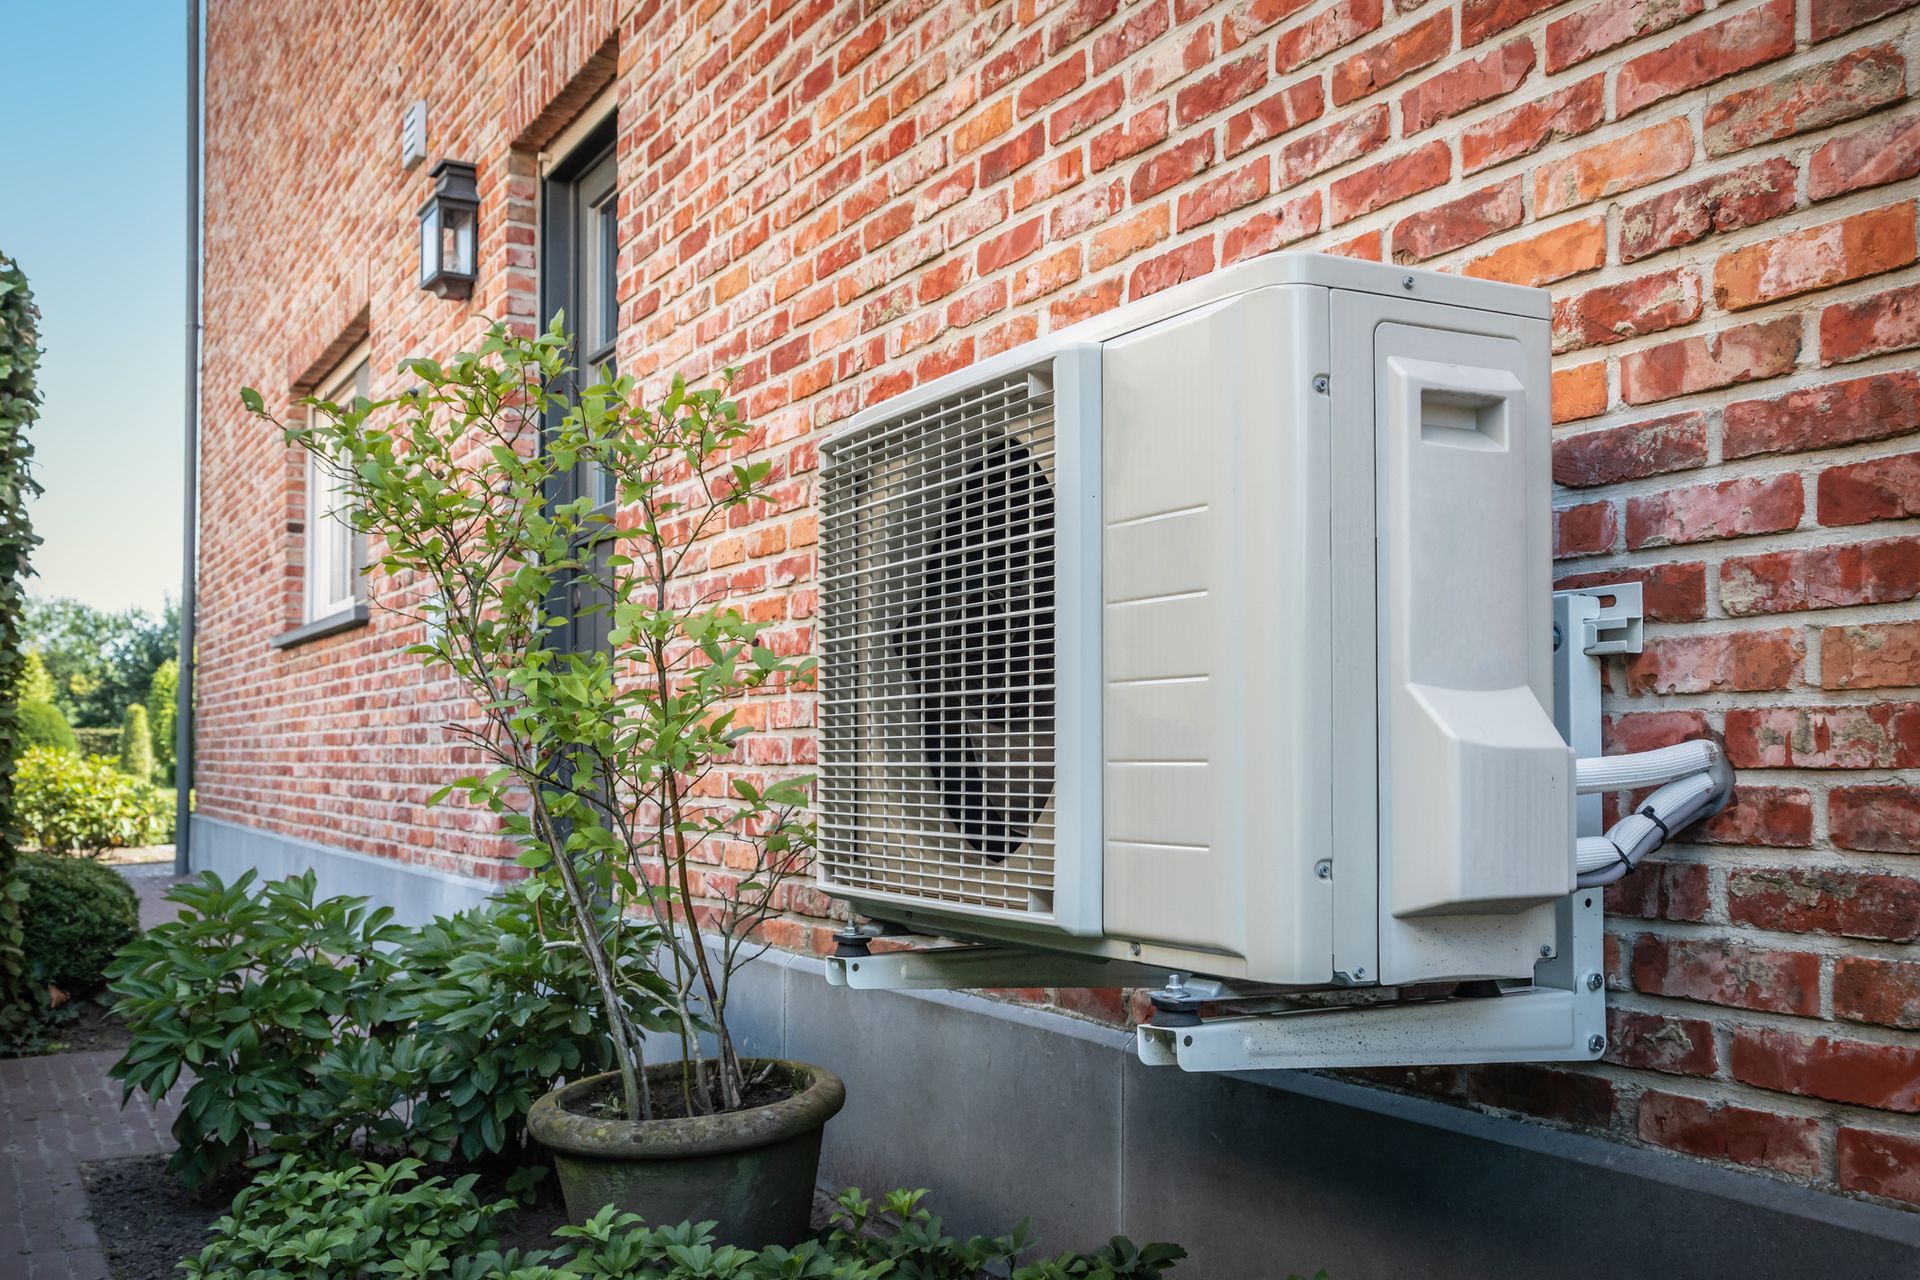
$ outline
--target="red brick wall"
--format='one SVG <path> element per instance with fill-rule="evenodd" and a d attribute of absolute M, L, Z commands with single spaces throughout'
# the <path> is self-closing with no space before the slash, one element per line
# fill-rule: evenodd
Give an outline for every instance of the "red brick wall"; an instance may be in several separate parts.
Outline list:
<path fill-rule="evenodd" d="M 780 481 L 776 504 L 708 548 L 704 568 L 797 652 L 813 643 L 816 438 L 865 404 L 1131 298 L 1279 246 L 1352 253 L 1550 287 L 1555 295 L 1558 540 L 1568 583 L 1640 578 L 1648 587 L 1648 651 L 1610 670 L 1610 742 L 1624 750 L 1717 732 L 1743 771 L 1737 806 L 1610 894 L 1613 1051 L 1590 1071 L 1511 1067 L 1391 1074 L 1393 1082 L 1896 1202 L 1920 1203 L 1920 710 L 1920 505 L 1920 279 L 1915 240 L 1920 111 L 1908 105 L 1920 31 L 1914 0 L 1133 0 L 518 5 L 497 26 L 356 3 L 312 30 L 251 0 L 214 0 L 210 22 L 200 801 L 202 812 L 396 857 L 497 872 L 498 844 L 459 815 L 423 809 L 450 756 L 437 725 L 459 705 L 393 654 L 407 632 L 395 619 L 281 654 L 268 648 L 298 590 L 298 471 L 234 410 L 241 382 L 281 394 L 364 314 L 378 382 L 406 354 L 444 353 L 487 315 L 532 319 L 534 151 L 612 72 L 618 83 L 623 366 L 653 381 L 736 364 Z M 412 224 L 427 178 L 398 168 L 398 113 L 416 95 L 431 102 L 430 152 L 480 162 L 483 283 L 472 306 L 440 302 L 414 288 Z M 752 706 L 752 768 L 811 762 L 811 703 L 780 697 Z M 1117 994 L 1032 992 L 1088 1017 L 1123 1017 Z M 777 923 L 784 944 L 818 942 L 819 922 L 797 913 Z"/>

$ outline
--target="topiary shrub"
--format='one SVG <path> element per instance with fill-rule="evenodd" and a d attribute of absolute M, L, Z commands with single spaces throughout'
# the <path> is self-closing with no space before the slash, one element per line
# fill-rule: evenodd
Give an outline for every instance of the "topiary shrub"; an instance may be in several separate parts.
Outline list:
<path fill-rule="evenodd" d="M 120 771 L 142 782 L 151 782 L 155 766 L 155 762 L 147 710 L 141 703 L 133 703 L 126 709 L 118 745 L 118 758 Z"/>
<path fill-rule="evenodd" d="M 103 986 L 105 969 L 118 951 L 138 935 L 138 900 L 127 881 L 109 867 L 83 859 L 30 853 L 21 855 L 16 870 L 27 891 L 23 901 L 23 946 L 28 972 L 35 983 L 56 986 L 73 995 L 87 995 Z"/>
<path fill-rule="evenodd" d="M 18 704 L 15 711 L 17 748 L 22 751 L 36 747 L 77 752 L 77 740 L 73 729 L 58 708 L 51 701 L 25 700 Z"/>
<path fill-rule="evenodd" d="M 114 727 L 82 727 L 72 729 L 78 750 L 82 756 L 99 756 L 117 760 L 121 730 Z"/>
<path fill-rule="evenodd" d="M 161 663 L 150 680 L 145 705 L 151 729 L 153 753 L 158 780 L 168 786 L 174 785 L 175 733 L 177 712 L 178 662 L 170 658 Z"/>
<path fill-rule="evenodd" d="M 17 761 L 13 777 L 18 831 L 28 842 L 44 852 L 97 855 L 110 849 L 163 843 L 170 835 L 173 807 L 157 788 L 121 773 L 113 760 L 101 756 L 82 757 L 72 752 L 37 748 L 25 752 Z"/>

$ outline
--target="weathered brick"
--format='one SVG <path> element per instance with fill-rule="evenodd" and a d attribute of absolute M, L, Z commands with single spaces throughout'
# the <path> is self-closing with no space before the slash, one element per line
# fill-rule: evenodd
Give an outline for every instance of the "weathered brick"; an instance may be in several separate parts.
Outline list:
<path fill-rule="evenodd" d="M 1688 34 L 1664 47 L 1631 59 L 1620 68 L 1615 81 L 1616 115 L 1623 117 L 1654 103 L 1794 52 L 1794 0 L 1769 0 L 1764 4 Z"/>
<path fill-rule="evenodd" d="M 1642 653 L 1630 657 L 1625 664 L 1626 691 L 1632 695 L 1782 690 L 1797 682 L 1804 655 L 1804 645 L 1794 631 L 1712 633 L 1659 637 L 1645 641 Z"/>
<path fill-rule="evenodd" d="M 1920 1138 L 1843 1126 L 1838 1131 L 1836 1141 L 1836 1176 L 1840 1186 L 1848 1190 L 1920 1204 Z"/>
<path fill-rule="evenodd" d="M 1850 937 L 1906 943 L 1920 937 L 1920 882 L 1903 876 L 1837 870 L 1794 868 L 1740 870 L 1729 875 L 1727 884 L 1729 920 L 1734 923 L 1774 930 L 1829 933 Z M 1897 758 L 1911 760 L 1911 749 L 1904 746 Z"/>
<path fill-rule="evenodd" d="M 1165 33 L 1169 25 L 1169 7 L 1165 0 L 1148 0 L 1150 2 L 1134 6 L 1123 21 L 1103 32 L 1094 40 L 1091 52 L 1094 74 L 1102 73 L 1121 62 Z"/>
<path fill-rule="evenodd" d="M 1920 346 L 1920 285 L 1908 285 L 1854 301 L 1833 304 L 1823 310 L 1820 320 L 1820 356 L 1823 367 Z"/>
<path fill-rule="evenodd" d="M 1091 171 L 1098 172 L 1158 144 L 1168 136 L 1169 112 L 1166 104 L 1162 103 L 1139 110 L 1121 124 L 1112 126 L 1093 136 L 1088 143 L 1088 163 Z"/>
<path fill-rule="evenodd" d="M 1803 487 L 1797 475 L 1750 477 L 1676 489 L 1629 499 L 1626 514 L 1627 545 L 1630 550 L 1784 531 L 1798 526 L 1804 507 Z"/>
<path fill-rule="evenodd" d="M 1121 221 L 1104 225 L 1093 237 L 1088 251 L 1088 268 L 1096 271 L 1135 254 L 1167 237 L 1171 226 L 1169 205 L 1162 203 L 1138 212 Z"/>
<path fill-rule="evenodd" d="M 1322 219 L 1322 196 L 1317 190 L 1288 201 L 1276 212 L 1262 211 L 1227 231 L 1222 239 L 1221 258 L 1223 265 L 1261 254 L 1300 240 L 1319 231 Z"/>
<path fill-rule="evenodd" d="M 1833 983 L 1833 1007 L 1835 1016 L 1851 1021 L 1910 1030 L 1920 1029 L 1920 962 L 1876 959 L 1862 956 L 1843 956 L 1835 961 Z"/>
<path fill-rule="evenodd" d="M 1052 144 L 1058 146 L 1116 113 L 1125 103 L 1124 83 L 1117 77 L 1093 88 L 1051 113 L 1048 120 L 1049 137 Z"/>
<path fill-rule="evenodd" d="M 1599 360 L 1576 366 L 1558 368 L 1553 371 L 1551 384 L 1552 422 L 1556 425 L 1597 416 L 1606 410 L 1608 399 L 1605 360 Z M 1397 227 L 1394 234 L 1396 247 L 1400 242 Z"/>
<path fill-rule="evenodd" d="M 1207 170 L 1215 160 L 1213 135 L 1209 132 L 1200 134 L 1160 151 L 1143 162 L 1134 170 L 1130 184 L 1130 197 L 1136 203 L 1140 203 Z"/>
<path fill-rule="evenodd" d="M 1829 795 L 1829 832 L 1835 846 L 1857 851 L 1908 854 L 1920 853 L 1920 789 L 1902 784 L 1883 784 L 1835 788 Z"/>
<path fill-rule="evenodd" d="M 1820 1000 L 1820 960 L 1816 955 L 1750 945 L 1724 938 L 1672 938 L 1643 933 L 1633 948 L 1631 967 L 1635 989 L 1648 994 L 1771 1012 L 1810 1016 L 1818 1013 Z"/>
<path fill-rule="evenodd" d="M 1789 316 L 1679 340 L 1632 353 L 1621 360 L 1621 397 L 1627 404 L 1644 404 L 1786 374 L 1794 367 L 1800 351 L 1801 327 L 1798 317 Z"/>
<path fill-rule="evenodd" d="M 1286 145 L 1280 155 L 1282 188 L 1295 186 L 1313 176 L 1367 154 L 1385 142 L 1388 136 L 1389 116 L 1387 107 L 1382 103 Z"/>
<path fill-rule="evenodd" d="M 1563 0 L 1466 0 L 1461 6 L 1461 44 L 1464 49 L 1473 46 L 1565 1 Z"/>
<path fill-rule="evenodd" d="M 982 151 L 979 163 L 979 183 L 982 188 L 996 184 L 1039 158 L 1046 148 L 1044 125 L 1036 123 L 1007 141 Z"/>
<path fill-rule="evenodd" d="M 1638 581 L 1643 587 L 1643 606 L 1649 620 L 1671 622 L 1697 621 L 1705 616 L 1705 566 L 1697 562 L 1622 567 L 1590 573 L 1557 576 L 1555 589 L 1571 589 Z"/>
<path fill-rule="evenodd" d="M 1850 51 L 1838 59 L 1770 79 L 1766 83 L 1726 95 L 1709 106 L 1704 120 L 1704 139 L 1708 155 L 1718 156 L 1853 119 L 1906 97 L 1906 62 L 1892 45 L 1879 45 Z"/>
<path fill-rule="evenodd" d="M 1523 83 L 1535 65 L 1535 48 L 1530 38 L 1514 39 L 1492 52 L 1439 73 L 1400 95 L 1403 134 L 1410 135 L 1513 91 Z"/>
<path fill-rule="evenodd" d="M 1257 91 L 1268 81 L 1266 55 L 1260 51 L 1245 56 L 1199 78 L 1179 91 L 1175 99 L 1175 117 L 1178 124 L 1186 126 L 1224 110 L 1235 102 Z"/>
<path fill-rule="evenodd" d="M 1838 526 L 1861 524 L 1884 519 L 1895 519 L 1920 513 L 1920 453 L 1911 453 L 1827 468 L 1819 474 L 1817 492 L 1819 521 L 1823 524 Z"/>
<path fill-rule="evenodd" d="M 1817 202 L 1859 190 L 1909 179 L 1920 173 L 1920 112 L 1912 112 L 1885 120 L 1847 136 L 1829 141 L 1817 149 L 1807 162 L 1809 197 Z"/>
<path fill-rule="evenodd" d="M 1052 293 L 1080 278 L 1083 252 L 1079 246 L 1073 246 L 1026 265 L 1014 274 L 1012 295 L 1014 303 L 1021 304 Z"/>
<path fill-rule="evenodd" d="M 1707 419 L 1703 413 L 1687 413 L 1558 438 L 1553 445 L 1553 476 L 1555 483 L 1575 488 L 1596 486 L 1699 467 L 1707 463 Z"/>
<path fill-rule="evenodd" d="M 1625 263 L 1697 241 L 1711 233 L 1736 230 L 1782 215 L 1795 207 L 1797 170 L 1791 161 L 1776 157 L 1638 202 L 1623 211 L 1620 224 L 1620 260 Z"/>
<path fill-rule="evenodd" d="M 1471 174 L 1489 166 L 1530 154 L 1544 145 L 1588 132 L 1605 118 L 1604 76 L 1595 75 L 1528 103 L 1496 114 L 1463 130 L 1459 142 L 1463 174 Z"/>
<path fill-rule="evenodd" d="M 1260 34 L 1308 6 L 1312 0 L 1247 0 L 1230 11 L 1222 21 L 1221 44 L 1224 53 L 1241 47 Z"/>
<path fill-rule="evenodd" d="M 1691 922 L 1703 921 L 1711 909 L 1710 870 L 1703 864 L 1666 862 L 1655 858 L 1643 862 L 1632 874 L 1605 887 L 1605 910 L 1609 915 Z"/>
<path fill-rule="evenodd" d="M 1703 713 L 1692 710 L 1637 712 L 1611 716 L 1603 723 L 1604 753 L 1608 755 L 1627 754 L 1651 750 L 1700 737 L 1711 736 L 1711 726 Z"/>
<path fill-rule="evenodd" d="M 1274 43 L 1276 70 L 1282 74 L 1289 73 L 1378 29 L 1383 18 L 1382 0 L 1341 0 L 1331 7 L 1280 34 Z"/>
<path fill-rule="evenodd" d="M 1225 154 L 1231 156 L 1291 131 L 1321 116 L 1326 108 L 1321 80 L 1317 76 L 1300 81 L 1229 117 L 1226 125 Z"/>
<path fill-rule="evenodd" d="M 1213 241 L 1202 240 L 1172 250 L 1142 263 L 1134 269 L 1129 278 L 1129 297 L 1139 298 L 1205 274 L 1213 269 L 1215 262 Z"/>
<path fill-rule="evenodd" d="M 1016 96 L 1016 112 L 1023 117 L 1041 110 L 1071 93 L 1085 83 L 1087 76 L 1086 58 L 1084 52 L 1077 51 L 1053 61 L 1044 71 L 1022 86 Z"/>
<path fill-rule="evenodd" d="M 1556 299 L 1553 306 L 1553 346 L 1556 353 L 1611 344 L 1692 323 L 1702 312 L 1702 290 L 1699 275 L 1690 269 L 1678 268 Z"/>
<path fill-rule="evenodd" d="M 1568 1123 L 1603 1127 L 1611 1123 L 1618 1099 L 1614 1084 L 1604 1077 L 1521 1064 L 1478 1065 L 1467 1068 L 1467 1093 L 1475 1102 Z"/>
<path fill-rule="evenodd" d="M 1920 539 L 1896 538 L 1872 542 L 1816 547 L 1729 558 L 1720 567 L 1721 607 L 1730 615 L 1739 616 L 1901 601 L 1920 595 Z"/>
<path fill-rule="evenodd" d="M 1740 707 L 1727 711 L 1724 732 L 1729 758 L 1738 768 L 1911 768 L 1920 760 L 1920 706 L 1909 703 L 1882 702 L 1848 707 Z"/>
<path fill-rule="evenodd" d="M 1806 388 L 1775 399 L 1732 402 L 1724 411 L 1723 453 L 1729 459 L 1830 447 L 1884 439 L 1920 430 L 1920 374 L 1903 371 Z"/>
<path fill-rule="evenodd" d="M 1712 1076 L 1717 1070 L 1717 1057 L 1711 1023 L 1697 1019 L 1675 1018 L 1660 1014 L 1611 1008 L 1607 1009 L 1607 1061 L 1637 1069 L 1692 1076 Z"/>
<path fill-rule="evenodd" d="M 1210 179 L 1178 198 L 1176 228 L 1184 231 L 1266 197 L 1271 189 L 1271 161 L 1265 157 Z"/>
<path fill-rule="evenodd" d="M 1738 785 L 1731 803 L 1722 812 L 1690 830 L 1687 838 L 1696 843 L 1783 848 L 1807 848 L 1812 844 L 1813 814 L 1811 794 L 1802 788 Z"/>
<path fill-rule="evenodd" d="M 1543 164 L 1535 172 L 1535 217 L 1542 217 L 1627 191 L 1683 171 L 1691 163 L 1694 143 L 1690 124 L 1683 118 L 1676 118 Z"/>
<path fill-rule="evenodd" d="M 1601 0 L 1549 24 L 1546 30 L 1546 69 L 1550 75 L 1623 44 L 1673 26 L 1701 12 L 1704 0 Z"/>
<path fill-rule="evenodd" d="M 1909 8 L 1920 0 L 1821 0 L 1811 6 L 1811 29 L 1814 40 L 1823 41 L 1853 30 L 1886 15 Z"/>
<path fill-rule="evenodd" d="M 1333 69 L 1330 80 L 1332 102 L 1343 105 L 1375 92 L 1444 57 L 1452 48 L 1453 14 L 1444 10 L 1410 28 L 1347 58 Z"/>
<path fill-rule="evenodd" d="M 1451 173 L 1451 150 L 1446 142 L 1437 140 L 1335 180 L 1330 189 L 1329 221 L 1334 225 L 1445 184 Z"/>
<path fill-rule="evenodd" d="M 1714 266 L 1714 295 L 1721 308 L 1736 311 L 1891 270 L 1912 263 L 1916 259 L 1915 202 L 1907 202 L 1791 233 L 1723 255 Z"/>
<path fill-rule="evenodd" d="M 1556 559 L 1602 554 L 1612 549 L 1618 538 L 1619 529 L 1616 508 L 1613 503 L 1603 501 L 1566 508 L 1556 508 L 1553 513 L 1553 554 Z"/>
<path fill-rule="evenodd" d="M 1825 628 L 1822 633 L 1821 664 L 1821 685 L 1829 689 L 1904 687 L 1920 686 L 1920 622 L 1896 622 Z"/>
<path fill-rule="evenodd" d="M 1461 269 L 1466 275 L 1537 287 L 1603 266 L 1606 258 L 1606 219 L 1593 217 L 1518 241 L 1468 261 Z"/>
<path fill-rule="evenodd" d="M 1823 1036 L 1812 1038 L 1756 1027 L 1739 1027 L 1735 1032 L 1731 1057 L 1732 1075 L 1746 1083 L 1772 1090 L 1900 1112 L 1920 1111 L 1920 1047 L 1874 1044 Z"/>
<path fill-rule="evenodd" d="M 1650 1089 L 1640 1097 L 1637 1132 L 1644 1141 L 1691 1155 L 1765 1168 L 1801 1177 L 1817 1176 L 1821 1168 L 1819 1122 L 1809 1118 L 1786 1116 L 1729 1103 L 1717 1103 Z"/>

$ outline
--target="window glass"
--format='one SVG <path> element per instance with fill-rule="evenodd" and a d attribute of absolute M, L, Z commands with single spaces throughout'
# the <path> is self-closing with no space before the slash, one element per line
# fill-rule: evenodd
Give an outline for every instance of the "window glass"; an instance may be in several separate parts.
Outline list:
<path fill-rule="evenodd" d="M 359 602 L 359 569 L 358 538 L 350 524 L 348 496 L 331 469 L 310 453 L 307 457 L 307 482 L 305 620 L 318 621 L 351 608 Z M 338 376 L 320 386 L 319 397 L 345 406 L 369 391 L 369 369 L 363 353 L 356 352 L 344 365 Z"/>

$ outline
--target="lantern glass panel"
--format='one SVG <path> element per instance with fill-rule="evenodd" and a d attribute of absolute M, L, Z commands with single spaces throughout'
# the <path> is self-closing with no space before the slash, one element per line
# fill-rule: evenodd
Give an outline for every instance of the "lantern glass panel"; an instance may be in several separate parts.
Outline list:
<path fill-rule="evenodd" d="M 440 272 L 442 235 L 439 203 L 435 202 L 422 211 L 420 222 L 420 280 L 423 285 L 430 283 Z"/>

